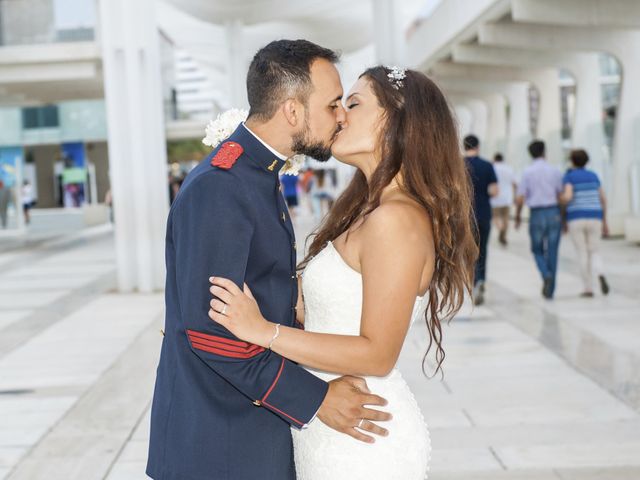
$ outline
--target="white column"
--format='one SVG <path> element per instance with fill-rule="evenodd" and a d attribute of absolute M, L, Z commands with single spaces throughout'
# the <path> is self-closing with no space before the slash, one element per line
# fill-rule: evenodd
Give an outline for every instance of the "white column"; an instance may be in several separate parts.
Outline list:
<path fill-rule="evenodd" d="M 119 290 L 125 292 L 133 291 L 148 292 L 162 289 L 164 285 L 164 244 L 168 199 L 166 147 L 162 101 L 158 33 L 155 21 L 155 0 L 100 0 L 101 29 L 105 93 L 108 127 L 108 138 L 111 185 L 114 202 L 115 234 Z"/>
<path fill-rule="evenodd" d="M 479 138 L 480 142 L 480 153 L 485 156 L 489 155 L 487 148 L 488 112 L 487 105 L 481 100 L 475 99 L 471 99 L 466 102 L 466 105 L 470 111 L 472 116 L 471 132 Z"/>
<path fill-rule="evenodd" d="M 455 104 L 454 109 L 456 117 L 458 124 L 458 129 L 461 140 L 467 135 L 471 133 L 472 118 L 472 114 L 467 105 Z"/>
<path fill-rule="evenodd" d="M 229 21 L 225 24 L 226 34 L 227 56 L 229 91 L 229 96 L 231 103 L 230 108 L 248 108 L 248 102 L 246 92 L 246 76 L 248 67 L 245 55 L 244 40 L 244 31 L 242 21 L 238 19 Z"/>
<path fill-rule="evenodd" d="M 614 29 L 591 26 L 587 28 L 530 24 L 511 24 L 495 23 L 483 25 L 479 29 L 479 40 L 482 45 L 507 45 L 512 48 L 526 48 L 594 51 L 606 51 L 616 56 L 621 63 L 623 72 L 620 98 L 615 127 L 612 164 L 613 176 L 610 200 L 609 226 L 611 234 L 623 234 L 625 229 L 625 216 L 629 228 L 633 222 L 640 232 L 640 218 L 631 215 L 631 199 L 635 192 L 640 191 L 640 185 L 631 180 L 634 162 L 638 162 L 637 158 L 640 123 L 640 92 L 638 88 L 640 81 L 640 63 L 636 60 L 640 49 L 640 31 L 628 29 Z"/>
<path fill-rule="evenodd" d="M 519 174 L 529 164 L 530 158 L 527 148 L 532 139 L 530 129 L 529 106 L 529 85 L 526 83 L 514 83 L 507 88 L 506 93 L 509 104 L 508 130 L 505 162 L 510 164 Z"/>
<path fill-rule="evenodd" d="M 536 136 L 545 142 L 546 148 L 546 156 L 549 162 L 558 166 L 562 166 L 564 159 L 564 155 L 562 147 L 562 137 L 561 130 L 562 126 L 561 117 L 561 94 L 558 79 L 558 71 L 555 69 L 546 69 L 535 73 L 532 79 L 533 83 L 540 93 L 540 98 L 539 113 Z"/>
<path fill-rule="evenodd" d="M 374 22 L 373 27 L 376 55 L 376 61 L 384 65 L 402 65 L 404 60 L 404 40 L 399 23 L 399 17 L 394 0 L 373 0 L 372 5 Z"/>
<path fill-rule="evenodd" d="M 567 66 L 571 71 L 576 81 L 576 99 L 571 142 L 573 148 L 580 148 L 587 151 L 590 158 L 589 167 L 598 173 L 603 181 L 606 169 L 604 163 L 604 150 L 605 140 L 602 119 L 603 114 L 601 85 L 600 80 L 600 67 L 597 53 L 588 55 L 576 55 Z"/>
<path fill-rule="evenodd" d="M 500 152 L 505 156 L 506 140 L 508 125 L 506 100 L 503 95 L 497 94 L 490 94 L 483 97 L 488 107 L 489 115 L 487 134 L 487 147 L 484 154 L 492 159 L 494 154 Z"/>
<path fill-rule="evenodd" d="M 640 221 L 632 207 L 632 198 L 640 198 L 640 187 L 637 175 L 632 175 L 640 162 L 640 91 L 638 87 L 640 83 L 640 63 L 637 56 L 640 51 L 640 35 L 630 36 L 629 41 L 624 47 L 627 55 L 619 55 L 622 69 L 622 80 L 620 98 L 616 115 L 613 148 L 613 172 L 612 191 L 610 197 L 610 226 L 613 233 L 621 233 L 625 230 L 624 223 L 624 218 L 631 213 L 636 215 L 632 219 L 628 219 L 626 223 L 639 225 Z"/>

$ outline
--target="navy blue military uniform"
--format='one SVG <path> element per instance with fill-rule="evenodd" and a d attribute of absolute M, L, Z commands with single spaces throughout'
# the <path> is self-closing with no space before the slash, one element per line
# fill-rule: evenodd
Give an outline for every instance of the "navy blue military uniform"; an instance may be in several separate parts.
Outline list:
<path fill-rule="evenodd" d="M 189 174 L 172 206 L 168 219 L 166 243 L 166 311 L 165 328 L 151 414 L 151 432 L 147 474 L 156 480 L 242 480 L 246 479 L 281 480 L 295 479 L 290 426 L 301 428 L 313 418 L 325 397 L 329 385 L 296 364 L 269 350 L 241 341 L 208 317 L 210 276 L 227 277 L 241 287 L 246 282 L 251 289 L 265 318 L 289 326 L 294 326 L 297 292 L 295 238 L 287 208 L 279 189 L 278 172 L 284 164 L 241 124 L 228 140 L 215 150 Z"/>

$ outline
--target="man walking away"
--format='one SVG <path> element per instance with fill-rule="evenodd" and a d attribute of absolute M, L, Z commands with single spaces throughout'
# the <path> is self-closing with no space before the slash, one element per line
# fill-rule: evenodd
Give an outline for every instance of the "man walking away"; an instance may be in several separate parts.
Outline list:
<path fill-rule="evenodd" d="M 507 235 L 510 213 L 510 208 L 514 201 L 514 194 L 517 187 L 515 179 L 515 174 L 511 166 L 504 163 L 502 154 L 496 153 L 494 157 L 493 167 L 498 180 L 498 194 L 491 199 L 492 212 L 494 223 L 498 230 L 499 234 L 498 238 L 501 245 L 507 246 Z"/>
<path fill-rule="evenodd" d="M 474 305 L 480 305 L 484 303 L 484 298 L 486 275 L 487 245 L 490 233 L 491 223 L 491 212 L 490 197 L 495 197 L 498 193 L 498 179 L 490 162 L 479 157 L 479 139 L 474 135 L 468 135 L 464 139 L 465 158 L 472 182 L 474 193 L 474 211 L 477 228 L 477 235 L 479 250 L 479 256 L 476 264 L 474 280 Z"/>
<path fill-rule="evenodd" d="M 521 221 L 521 213 L 524 203 L 530 208 L 529 231 L 531 243 L 531 250 L 534 256 L 537 267 L 543 279 L 542 295 L 549 300 L 554 296 L 559 243 L 561 234 L 561 217 L 558 203 L 562 188 L 562 174 L 559 169 L 549 164 L 545 158 L 545 145 L 543 141 L 535 140 L 527 147 L 534 162 L 524 170 L 518 189 L 516 200 L 516 212 L 515 227 L 519 228 Z"/>

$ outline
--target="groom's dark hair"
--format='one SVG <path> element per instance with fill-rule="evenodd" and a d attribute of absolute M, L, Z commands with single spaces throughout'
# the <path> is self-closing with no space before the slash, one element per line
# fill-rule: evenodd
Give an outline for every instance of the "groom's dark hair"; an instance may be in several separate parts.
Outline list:
<path fill-rule="evenodd" d="M 278 40 L 270 43 L 258 51 L 251 62 L 247 76 L 247 92 L 250 109 L 249 116 L 264 121 L 271 119 L 281 104 L 288 98 L 296 98 L 306 106 L 312 89 L 310 70 L 311 64 L 317 59 L 322 58 L 336 64 L 340 56 L 335 52 L 306 40 L 299 40 Z"/>

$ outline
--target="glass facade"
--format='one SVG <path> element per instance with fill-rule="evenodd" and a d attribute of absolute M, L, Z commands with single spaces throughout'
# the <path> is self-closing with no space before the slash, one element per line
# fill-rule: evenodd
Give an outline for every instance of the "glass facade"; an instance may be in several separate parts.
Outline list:
<path fill-rule="evenodd" d="M 43 44 L 61 42 L 92 41 L 95 37 L 96 13 L 97 5 L 95 0 L 0 0 L 0 46 Z"/>
<path fill-rule="evenodd" d="M 51 144 L 79 141 L 105 141 L 107 137 L 106 117 L 104 100 L 78 100 L 40 107 L 10 107 L 0 108 L 0 146 Z"/>
<path fill-rule="evenodd" d="M 46 105 L 48 106 L 36 107 L 26 107 L 22 109 L 22 124 L 24 130 L 43 128 L 57 128 L 59 125 L 58 105 Z"/>

